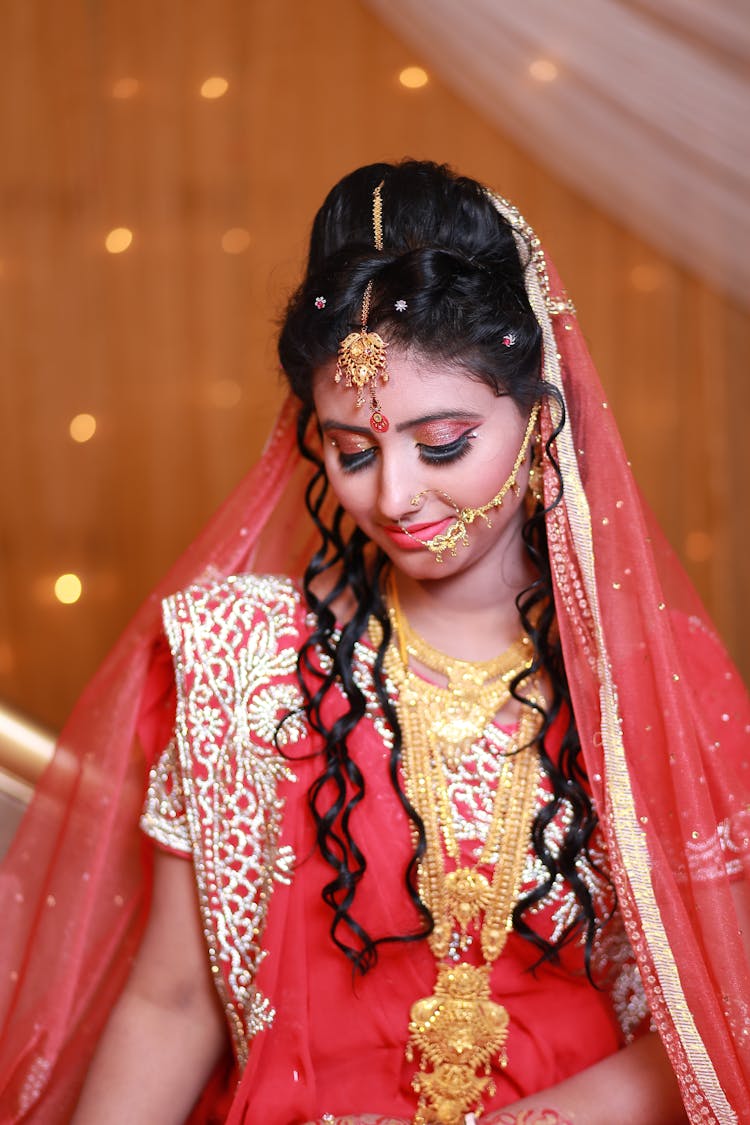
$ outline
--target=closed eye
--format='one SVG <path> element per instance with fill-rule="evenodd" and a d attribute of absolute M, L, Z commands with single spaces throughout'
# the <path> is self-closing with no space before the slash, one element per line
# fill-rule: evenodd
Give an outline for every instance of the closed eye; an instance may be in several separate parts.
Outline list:
<path fill-rule="evenodd" d="M 375 447 L 368 447 L 370 448 L 352 453 L 339 452 L 338 459 L 343 472 L 352 473 L 364 468 L 373 460 L 375 453 Z"/>
<path fill-rule="evenodd" d="M 451 442 L 434 445 L 418 442 L 416 446 L 420 460 L 428 464 L 452 464 L 469 454 L 471 447 L 471 443 L 477 434 L 472 430 L 461 435 Z M 339 451 L 338 456 L 339 463 L 344 473 L 353 473 L 368 467 L 374 459 L 377 453 L 377 446 L 372 446 L 365 449 L 350 453 Z"/>
<path fill-rule="evenodd" d="M 419 456 L 422 461 L 431 464 L 452 463 L 464 457 L 470 452 L 471 442 L 476 435 L 470 430 L 451 442 L 438 445 L 429 445 L 422 443 L 418 443 Z"/>

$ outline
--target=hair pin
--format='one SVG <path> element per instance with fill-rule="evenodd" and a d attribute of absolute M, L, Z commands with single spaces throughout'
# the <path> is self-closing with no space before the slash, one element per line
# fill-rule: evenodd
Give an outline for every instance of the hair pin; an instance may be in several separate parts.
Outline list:
<path fill-rule="evenodd" d="M 321 309 L 325 308 L 327 302 L 325 297 L 321 295 L 315 298 L 314 303 L 316 309 Z"/>
<path fill-rule="evenodd" d="M 402 299 L 397 299 L 394 305 L 396 311 L 401 312 L 405 312 L 408 306 L 406 300 Z"/>

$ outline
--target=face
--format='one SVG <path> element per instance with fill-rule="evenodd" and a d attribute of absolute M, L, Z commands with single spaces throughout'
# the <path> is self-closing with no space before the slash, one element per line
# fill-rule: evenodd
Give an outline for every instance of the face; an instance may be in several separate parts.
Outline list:
<path fill-rule="evenodd" d="M 378 434 L 369 428 L 370 403 L 357 407 L 355 390 L 334 382 L 335 360 L 315 373 L 314 404 L 323 435 L 324 460 L 329 481 L 341 505 L 365 533 L 389 556 L 396 568 L 415 579 L 438 579 L 470 571 L 480 563 L 514 564 L 523 553 L 520 530 L 524 519 L 522 501 L 509 490 L 501 507 L 488 513 L 489 523 L 480 518 L 468 527 L 468 543 L 457 547 L 455 556 L 447 552 L 440 563 L 424 543 L 452 526 L 460 509 L 481 507 L 497 494 L 510 474 L 523 441 L 527 420 L 508 395 L 498 397 L 489 386 L 471 377 L 465 370 L 410 352 L 400 352 L 391 346 L 388 351 L 388 384 L 378 387 L 378 397 L 390 429 Z M 522 497 L 529 479 L 526 461 L 517 478 Z"/>

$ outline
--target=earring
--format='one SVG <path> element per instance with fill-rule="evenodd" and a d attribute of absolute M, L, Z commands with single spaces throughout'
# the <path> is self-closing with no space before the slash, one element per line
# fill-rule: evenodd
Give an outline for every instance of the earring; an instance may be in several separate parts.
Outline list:
<path fill-rule="evenodd" d="M 540 505 L 544 506 L 544 477 L 542 464 L 543 456 L 541 433 L 537 433 L 533 442 L 528 484 L 528 490 L 533 506 Z"/>

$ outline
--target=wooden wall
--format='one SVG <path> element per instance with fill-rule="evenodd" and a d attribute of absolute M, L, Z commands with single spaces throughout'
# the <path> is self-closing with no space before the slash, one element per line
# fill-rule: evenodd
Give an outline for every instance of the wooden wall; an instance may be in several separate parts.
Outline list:
<path fill-rule="evenodd" d="M 301 265 L 311 215 L 334 180 L 360 163 L 409 155 L 444 160 L 515 200 L 545 240 L 573 296 L 642 486 L 745 671 L 750 670 L 748 485 L 750 384 L 746 371 L 750 325 L 749 314 L 664 258 L 547 174 L 541 154 L 522 151 L 434 80 L 420 90 L 405 90 L 397 80 L 401 68 L 420 61 L 354 0 L 100 0 L 96 3 L 0 0 L 0 507 L 0 699 L 51 725 L 59 725 L 81 685 L 152 584 L 256 457 L 281 395 L 274 350 L 274 324 Z M 84 595 L 73 605 L 61 605 L 52 594 L 55 577 L 70 570 L 81 575 Z M 97 417 L 96 435 L 82 445 L 70 440 L 69 422 L 82 411 Z M 119 255 L 105 250 L 106 233 L 121 226 L 133 231 L 132 245 Z M 211 75 L 227 79 L 225 95 L 206 100 L 200 86 Z"/>

